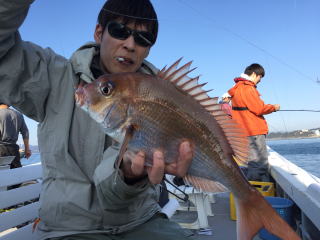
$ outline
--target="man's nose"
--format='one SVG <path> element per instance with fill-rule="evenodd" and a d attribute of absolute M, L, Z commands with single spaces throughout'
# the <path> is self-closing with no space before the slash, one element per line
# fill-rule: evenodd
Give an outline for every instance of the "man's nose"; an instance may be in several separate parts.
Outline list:
<path fill-rule="evenodd" d="M 128 51 L 133 52 L 135 48 L 135 43 L 133 35 L 131 35 L 125 40 L 124 41 L 124 49 L 125 47 Z"/>

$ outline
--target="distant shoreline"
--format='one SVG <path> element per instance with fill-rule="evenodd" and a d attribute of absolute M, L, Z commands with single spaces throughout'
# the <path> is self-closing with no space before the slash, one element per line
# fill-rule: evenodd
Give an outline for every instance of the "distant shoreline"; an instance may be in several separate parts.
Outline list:
<path fill-rule="evenodd" d="M 297 139 L 301 139 L 316 138 L 320 138 L 320 136 L 303 136 L 299 137 L 293 136 L 291 137 L 276 137 L 268 138 L 267 136 L 267 140 L 286 140 Z"/>

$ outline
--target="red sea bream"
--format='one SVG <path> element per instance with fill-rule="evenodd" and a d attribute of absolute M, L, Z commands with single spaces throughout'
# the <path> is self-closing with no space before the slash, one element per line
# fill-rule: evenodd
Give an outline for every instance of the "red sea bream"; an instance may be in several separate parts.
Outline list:
<path fill-rule="evenodd" d="M 243 131 L 234 120 L 230 119 L 221 109 L 216 98 L 210 98 L 202 88 L 203 84 L 198 84 L 198 77 L 194 78 L 187 77 L 191 62 L 177 69 L 178 61 L 167 69 L 161 70 L 156 77 L 140 73 L 124 73 L 104 75 L 93 82 L 79 87 L 76 91 L 76 104 L 89 113 L 95 120 L 101 124 L 105 133 L 117 140 L 122 141 L 124 136 L 129 136 L 129 141 L 125 141 L 125 148 L 134 151 L 143 150 L 146 154 L 147 161 L 151 162 L 152 149 L 164 149 L 165 158 L 167 162 L 173 162 L 177 157 L 178 145 L 182 139 L 188 139 L 194 146 L 194 156 L 185 178 L 194 187 L 213 192 L 229 190 L 234 194 L 235 198 L 238 219 L 237 224 L 237 235 L 239 240 L 245 240 L 252 239 L 262 227 L 283 239 L 290 240 L 300 239 L 289 226 L 273 209 L 259 192 L 250 185 L 242 173 L 235 160 L 246 163 L 248 154 L 248 141 Z"/>

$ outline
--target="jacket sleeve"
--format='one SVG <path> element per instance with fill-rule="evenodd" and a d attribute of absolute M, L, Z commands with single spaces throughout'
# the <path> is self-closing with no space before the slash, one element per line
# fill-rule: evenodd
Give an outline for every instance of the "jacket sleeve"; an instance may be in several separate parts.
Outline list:
<path fill-rule="evenodd" d="M 273 105 L 269 104 L 265 104 L 261 99 L 258 92 L 254 87 L 250 86 L 248 86 L 247 89 L 245 96 L 245 103 L 247 108 L 256 115 L 259 116 L 269 114 L 275 111 L 275 109 Z"/>
<path fill-rule="evenodd" d="M 29 131 L 25 122 L 23 115 L 21 113 L 20 117 L 21 115 L 21 127 L 20 131 L 23 139 L 29 139 Z"/>
<path fill-rule="evenodd" d="M 118 172 L 114 170 L 114 163 L 119 153 L 119 149 L 115 148 L 115 146 L 111 146 L 105 151 L 102 162 L 100 164 L 96 169 L 94 175 L 94 182 L 96 186 L 98 198 L 100 203 L 103 207 L 105 209 L 113 208 L 116 209 L 125 207 L 129 205 L 137 199 L 137 196 L 146 194 L 146 192 L 150 192 L 150 186 L 153 187 L 148 180 L 143 180 L 136 184 L 132 185 L 128 185 L 124 182 L 123 177 L 121 174 L 121 170 Z M 155 198 L 159 197 L 157 191 L 155 191 Z"/>
<path fill-rule="evenodd" d="M 0 101 L 11 105 L 27 116 L 39 122 L 43 120 L 45 116 L 45 109 L 47 100 L 53 84 L 50 80 L 55 79 L 62 79 L 59 75 L 63 74 L 66 63 L 65 59 L 57 55 L 50 49 L 44 49 L 32 43 L 22 41 L 18 29 L 23 22 L 28 12 L 29 7 L 33 0 L 0 0 L 0 87 Z M 57 68 L 61 68 L 59 72 Z"/>

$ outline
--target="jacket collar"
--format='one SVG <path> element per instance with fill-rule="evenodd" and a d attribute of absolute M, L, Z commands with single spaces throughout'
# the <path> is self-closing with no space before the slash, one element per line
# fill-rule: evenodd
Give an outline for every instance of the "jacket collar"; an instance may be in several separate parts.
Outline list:
<path fill-rule="evenodd" d="M 247 85 L 250 85 L 256 87 L 256 85 L 251 81 L 245 78 L 239 77 L 237 78 L 234 79 L 234 80 L 236 84 L 239 83 Z"/>
<path fill-rule="evenodd" d="M 97 62 L 97 58 L 99 55 L 99 50 L 100 46 L 94 42 L 89 42 L 77 49 L 73 54 L 70 59 L 73 68 L 75 73 L 84 81 L 89 83 L 96 79 L 94 75 L 99 74 L 99 63 Z M 150 63 L 148 61 L 144 60 L 141 67 L 138 71 L 148 74 L 155 75 L 159 70 Z M 92 69 L 93 70 L 95 74 L 92 73 Z M 78 85 L 78 82 L 74 84 Z"/>
<path fill-rule="evenodd" d="M 77 50 L 74 52 L 70 59 L 74 72 L 83 80 L 86 82 L 90 83 L 91 82 L 95 79 L 91 71 L 91 63 L 94 56 L 98 54 L 99 50 L 99 46 L 95 43 L 93 42 L 89 42 L 82 46 Z"/>

